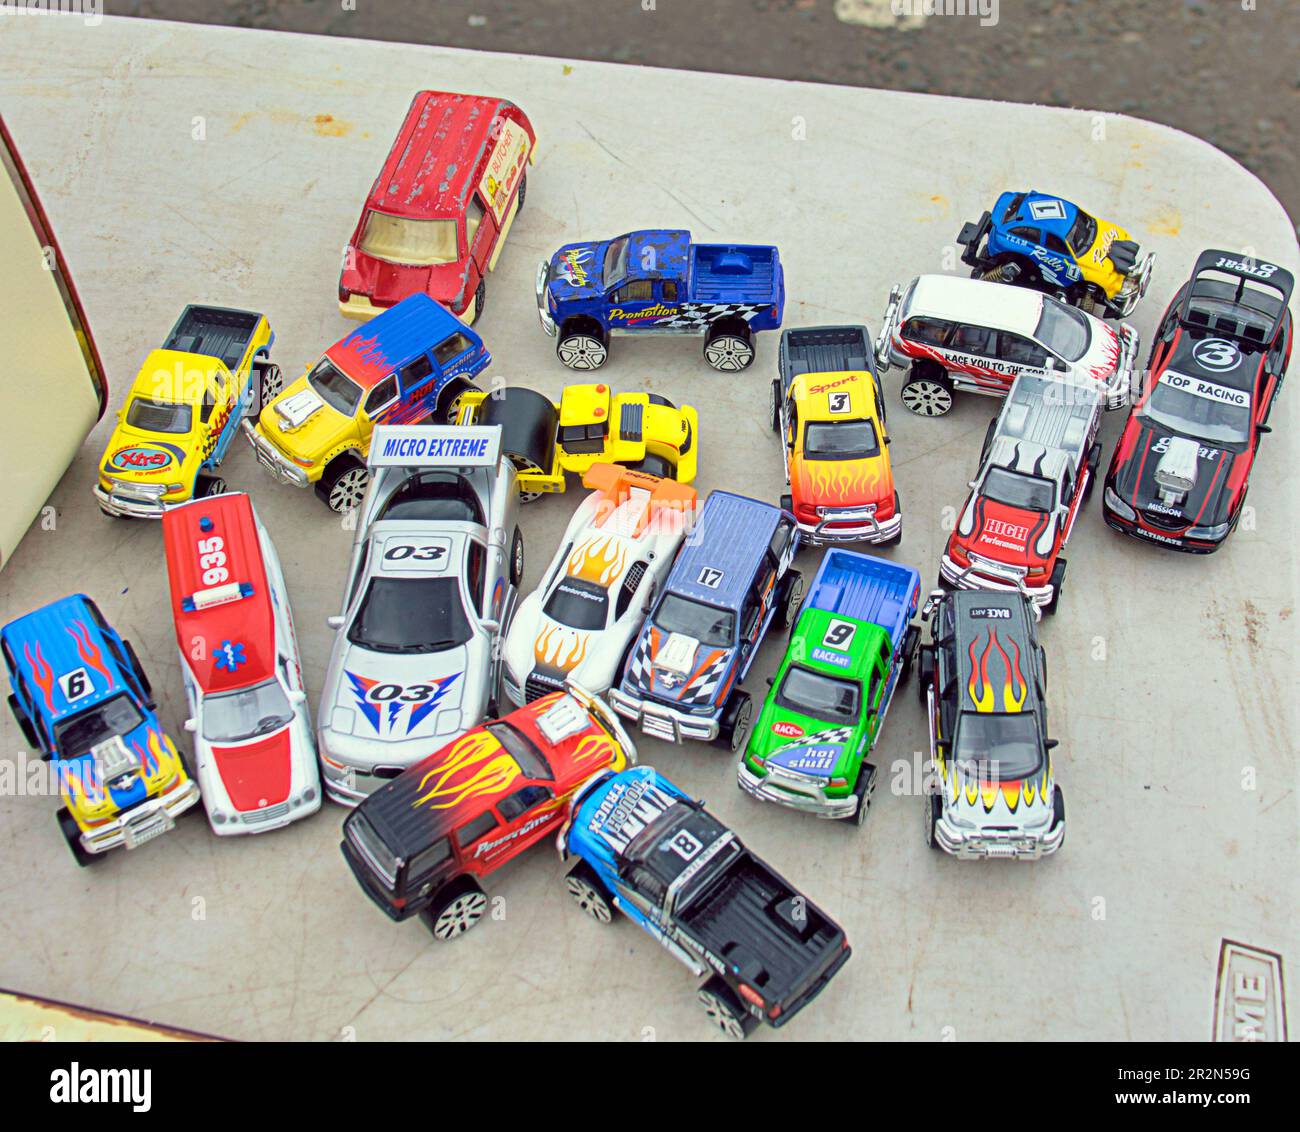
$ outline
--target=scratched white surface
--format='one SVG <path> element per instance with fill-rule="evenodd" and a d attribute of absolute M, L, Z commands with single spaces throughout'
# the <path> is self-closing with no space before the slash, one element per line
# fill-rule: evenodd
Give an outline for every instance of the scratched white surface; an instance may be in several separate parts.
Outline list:
<path fill-rule="evenodd" d="M 1058 191 L 1127 226 L 1160 257 L 1150 294 L 1134 320 L 1145 339 L 1202 247 L 1247 248 L 1297 269 L 1294 227 L 1256 179 L 1201 141 L 1128 118 L 901 94 L 161 23 L 0 17 L 0 105 L 35 177 L 81 291 L 118 403 L 137 366 L 188 300 L 265 309 L 277 331 L 276 360 L 292 376 L 349 328 L 334 305 L 339 253 L 413 91 L 422 85 L 506 95 L 526 107 L 541 140 L 526 204 L 490 284 L 482 329 L 500 375 L 556 394 L 567 376 L 537 324 L 531 288 L 536 263 L 561 243 L 646 226 L 688 225 L 699 238 L 779 243 L 787 269 L 787 326 L 853 319 L 877 327 L 889 283 L 948 266 L 956 231 L 1007 186 Z M 1222 935 L 1296 956 L 1295 391 L 1277 409 L 1250 494 L 1258 523 L 1209 560 L 1170 555 L 1120 539 L 1103 526 L 1096 497 L 1074 532 L 1062 612 L 1044 626 L 1058 773 L 1069 803 L 1069 839 L 1058 858 L 1034 865 L 959 864 L 924 848 L 919 798 L 889 793 L 894 760 L 919 761 L 925 722 L 909 687 L 894 707 L 875 757 L 886 775 L 864 830 L 762 806 L 738 792 L 731 760 L 711 748 L 643 742 L 641 756 L 708 800 L 717 813 L 847 927 L 856 954 L 823 997 L 774 1038 L 1208 1038 L 1218 943 Z M 447 946 L 413 924 L 394 926 L 363 898 L 337 852 L 339 808 L 269 837 L 217 840 L 199 817 L 142 850 L 79 871 L 59 838 L 51 798 L 0 796 L 0 985 L 239 1038 L 709 1038 L 688 973 L 627 921 L 602 929 L 570 905 L 557 858 L 544 848 L 489 881 L 506 914 Z M 142 654 L 174 735 L 183 717 L 157 527 L 102 519 L 89 494 L 105 423 L 57 488 L 58 528 L 31 532 L 0 577 L 5 619 L 75 589 L 89 590 Z M 701 488 L 730 487 L 775 500 L 783 485 L 780 458 L 764 418 L 777 338 L 766 334 L 751 372 L 726 378 L 705 367 L 696 340 L 619 340 L 604 375 L 617 389 L 649 388 L 701 408 Z M 272 483 L 240 446 L 224 469 L 231 485 L 252 491 L 284 558 L 313 696 L 322 678 L 350 537 L 311 495 Z M 893 556 L 935 577 L 945 508 L 960 504 L 993 403 L 968 396 L 942 421 L 912 419 L 897 402 L 898 372 L 886 376 L 906 537 Z M 541 573 L 573 502 L 545 499 L 525 512 L 530 580 Z M 757 695 L 778 657 L 769 645 L 747 683 Z M 23 743 L 5 712 L 0 751 L 17 759 Z M 1121 424 L 1106 420 L 1107 451 Z"/>

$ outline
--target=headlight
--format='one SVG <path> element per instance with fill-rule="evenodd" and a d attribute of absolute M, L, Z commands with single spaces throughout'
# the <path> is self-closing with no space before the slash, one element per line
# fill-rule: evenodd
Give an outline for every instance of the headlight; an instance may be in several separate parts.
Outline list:
<path fill-rule="evenodd" d="M 1130 521 L 1134 520 L 1136 516 L 1135 509 L 1123 500 L 1111 488 L 1106 487 L 1104 493 L 1104 500 L 1107 507 L 1123 518 Z"/>
<path fill-rule="evenodd" d="M 1186 537 L 1215 541 L 1223 539 L 1227 534 L 1231 526 L 1230 521 L 1220 524 L 1209 526 L 1191 526 L 1185 533 Z"/>

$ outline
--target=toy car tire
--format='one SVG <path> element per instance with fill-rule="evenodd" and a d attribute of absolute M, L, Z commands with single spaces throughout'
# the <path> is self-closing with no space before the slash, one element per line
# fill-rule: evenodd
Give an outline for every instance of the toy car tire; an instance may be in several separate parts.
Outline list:
<path fill-rule="evenodd" d="M 476 881 L 468 877 L 462 877 L 447 885 L 435 898 L 430 905 L 419 913 L 419 917 L 435 938 L 445 942 L 467 931 L 481 919 L 487 908 L 487 897 Z"/>
<path fill-rule="evenodd" d="M 485 399 L 481 405 L 478 424 L 501 426 L 501 450 L 520 473 L 549 474 L 554 465 L 558 414 L 554 404 L 542 394 L 524 387 L 509 387 Z M 529 502 L 539 497 L 540 492 L 526 492 L 521 488 L 519 496 L 520 502 Z"/>
<path fill-rule="evenodd" d="M 1096 441 L 1090 448 L 1087 457 L 1088 480 L 1085 486 L 1081 503 L 1086 504 L 1092 495 L 1096 481 L 1103 451 L 1101 441 Z"/>
<path fill-rule="evenodd" d="M 250 417 L 256 419 L 261 409 L 271 402 L 283 390 L 283 377 L 280 369 L 277 365 L 267 362 L 257 368 L 258 384 L 258 390 L 257 409 L 250 411 Z"/>
<path fill-rule="evenodd" d="M 1052 590 L 1052 595 L 1043 608 L 1044 614 L 1052 614 L 1056 611 L 1063 585 L 1067 564 L 1065 559 L 1058 558 L 1053 567 L 1049 580 Z"/>
<path fill-rule="evenodd" d="M 525 203 L 527 184 L 527 172 L 521 174 L 518 187 L 516 209 L 517 213 L 522 211 Z"/>
<path fill-rule="evenodd" d="M 932 649 L 926 645 L 918 647 L 917 662 L 918 673 L 917 686 L 918 701 L 925 707 L 928 701 L 928 690 L 934 678 L 934 657 Z"/>
<path fill-rule="evenodd" d="M 1054 791 L 1053 804 L 1053 822 L 1050 828 L 1054 830 L 1065 821 L 1065 807 L 1062 790 L 1059 786 L 1056 786 Z M 1064 835 L 1060 844 L 1064 845 Z"/>
<path fill-rule="evenodd" d="M 22 710 L 15 694 L 10 694 L 8 698 L 9 707 L 28 747 L 34 750 L 39 750 L 40 746 L 32 722 Z"/>
<path fill-rule="evenodd" d="M 720 976 L 714 975 L 699 989 L 697 998 L 712 1022 L 727 1035 L 737 1040 L 743 1040 L 756 1028 L 757 1022 L 745 1009 L 737 996 Z"/>
<path fill-rule="evenodd" d="M 579 860 L 566 876 L 566 887 L 570 895 L 582 910 L 593 919 L 602 924 L 607 924 L 612 921 L 615 911 L 607 889 L 590 866 L 584 861 Z"/>
<path fill-rule="evenodd" d="M 903 533 L 901 524 L 896 534 L 880 542 L 876 545 L 883 548 L 893 547 L 901 544 Z M 894 494 L 894 503 L 895 515 L 901 515 L 901 501 L 897 490 Z"/>
<path fill-rule="evenodd" d="M 485 281 L 481 279 L 475 291 L 470 310 L 470 316 L 468 320 L 470 325 L 475 325 L 481 316 L 485 303 Z"/>
<path fill-rule="evenodd" d="M 743 690 L 735 690 L 729 696 L 722 714 L 716 745 L 735 753 L 743 748 L 752 720 L 753 707 L 751 697 Z"/>
<path fill-rule="evenodd" d="M 859 770 L 858 779 L 853 788 L 853 794 L 858 800 L 858 804 L 854 814 L 849 820 L 857 827 L 863 826 L 867 818 L 877 775 L 877 769 L 874 765 L 863 762 Z"/>
<path fill-rule="evenodd" d="M 803 598 L 804 586 L 802 574 L 795 570 L 789 570 L 779 583 L 776 611 L 774 617 L 778 628 L 783 628 L 791 625 L 796 621 L 800 604 Z"/>
<path fill-rule="evenodd" d="M 522 584 L 525 570 L 525 551 L 523 535 L 520 529 L 516 526 L 512 539 L 510 557 L 509 577 L 511 584 L 517 588 Z"/>
<path fill-rule="evenodd" d="M 352 456 L 340 456 L 330 463 L 314 488 L 317 495 L 336 514 L 345 514 L 359 505 L 363 497 L 370 478 L 368 468 Z"/>
<path fill-rule="evenodd" d="M 444 421 L 448 424 L 456 424 L 463 405 L 465 394 L 480 391 L 474 383 L 464 378 L 455 378 L 448 384 L 439 397 L 437 407 L 430 420 L 437 422 Z"/>
<path fill-rule="evenodd" d="M 924 809 L 925 831 L 925 842 L 932 849 L 938 852 L 942 852 L 942 848 L 937 839 L 936 826 L 942 814 L 942 802 L 940 796 L 936 793 L 926 794 L 926 804 Z"/>
<path fill-rule="evenodd" d="M 901 399 L 905 407 L 916 415 L 934 417 L 944 415 L 951 409 L 953 402 L 953 385 L 941 366 L 934 362 L 927 360 L 914 363 L 901 389 Z"/>
<path fill-rule="evenodd" d="M 81 867 L 88 867 L 99 861 L 101 854 L 91 854 L 84 849 L 80 840 L 80 830 L 67 807 L 61 807 L 56 815 L 60 830 L 77 864 Z"/>
<path fill-rule="evenodd" d="M 779 435 L 781 431 L 780 412 L 780 405 L 781 393 L 779 380 L 773 380 L 770 385 L 769 404 L 769 411 L 770 423 L 773 433 Z"/>
<path fill-rule="evenodd" d="M 608 355 L 608 347 L 603 335 L 581 331 L 561 336 L 556 345 L 557 358 L 570 369 L 586 371 L 598 369 L 606 362 Z"/>
<path fill-rule="evenodd" d="M 206 498 L 227 493 L 228 487 L 227 483 L 222 477 L 199 474 L 196 481 L 194 494 L 195 498 Z"/>
<path fill-rule="evenodd" d="M 724 322 L 710 328 L 703 350 L 704 358 L 712 368 L 722 372 L 738 372 L 747 368 L 752 364 L 755 356 L 751 331 L 743 322 Z"/>
<path fill-rule="evenodd" d="M 910 677 L 919 649 L 920 631 L 917 626 L 911 624 L 906 631 L 903 643 L 903 657 L 899 677 L 900 685 L 906 683 Z"/>

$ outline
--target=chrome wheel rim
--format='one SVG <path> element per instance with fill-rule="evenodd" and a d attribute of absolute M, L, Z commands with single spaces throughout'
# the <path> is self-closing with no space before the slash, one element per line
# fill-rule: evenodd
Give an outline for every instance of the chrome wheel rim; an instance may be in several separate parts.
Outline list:
<path fill-rule="evenodd" d="M 611 922 L 611 913 L 608 905 L 603 896 L 588 883 L 576 876 L 569 876 L 566 882 L 569 893 L 581 909 L 598 922 L 607 923 Z"/>
<path fill-rule="evenodd" d="M 487 898 L 482 892 L 471 892 L 458 897 L 439 914 L 434 926 L 434 935 L 441 940 L 447 940 L 465 932 L 481 918 L 486 908 Z"/>
<path fill-rule="evenodd" d="M 754 354 L 752 346 L 740 337 L 732 335 L 722 335 L 710 341 L 704 351 L 706 359 L 711 366 L 719 371 L 734 372 L 745 368 L 752 362 Z"/>
<path fill-rule="evenodd" d="M 944 415 L 952 406 L 952 395 L 948 390 L 936 382 L 922 380 L 910 382 L 902 388 L 902 399 L 906 408 L 919 415 L 932 416 Z"/>
<path fill-rule="evenodd" d="M 524 544 L 522 538 L 517 537 L 515 541 L 512 557 L 512 566 L 516 581 L 522 581 L 524 574 Z"/>
<path fill-rule="evenodd" d="M 557 354 L 564 365 L 576 370 L 590 370 L 598 368 L 605 362 L 607 355 L 606 347 L 597 339 L 587 335 L 574 335 L 562 340 L 557 347 Z"/>
<path fill-rule="evenodd" d="M 747 701 L 741 706 L 732 735 L 731 748 L 733 753 L 739 750 L 743 747 L 749 729 L 753 710 L 752 701 Z"/>
<path fill-rule="evenodd" d="M 710 992 L 701 990 L 699 994 L 699 999 L 711 1021 L 720 1029 L 730 1037 L 743 1040 L 744 1032 L 740 1022 L 726 1006 L 718 996 Z"/>
<path fill-rule="evenodd" d="M 359 504 L 364 494 L 369 478 L 368 470 L 364 468 L 352 468 L 343 474 L 330 489 L 329 506 L 335 512 L 344 513 L 353 509 Z"/>
<path fill-rule="evenodd" d="M 261 399 L 263 407 L 280 394 L 283 387 L 283 380 L 281 372 L 278 367 L 269 367 L 262 372 L 261 387 Z"/>
<path fill-rule="evenodd" d="M 786 611 L 786 618 L 788 623 L 793 623 L 797 616 L 800 606 L 804 590 L 803 580 L 801 575 L 792 586 L 787 600 Z"/>
<path fill-rule="evenodd" d="M 542 469 L 527 457 L 511 454 L 507 455 L 518 474 L 540 475 L 544 473 Z M 520 486 L 519 491 L 519 502 L 524 503 L 531 502 L 540 497 L 543 493 L 539 491 L 526 490 Z"/>

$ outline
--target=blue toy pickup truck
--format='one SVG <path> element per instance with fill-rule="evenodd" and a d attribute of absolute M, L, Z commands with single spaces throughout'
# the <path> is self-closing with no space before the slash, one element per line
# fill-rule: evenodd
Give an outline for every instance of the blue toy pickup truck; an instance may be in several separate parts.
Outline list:
<path fill-rule="evenodd" d="M 638 638 L 631 647 L 620 683 L 609 692 L 609 702 L 619 714 L 638 722 L 647 734 L 675 742 L 687 738 L 713 742 L 733 752 L 742 749 L 752 716 L 751 697 L 740 688 L 770 623 L 787 626 L 796 614 L 803 591 L 802 575 L 790 568 L 801 538 L 794 516 L 780 508 L 732 493 L 713 491 L 699 511 L 695 526 L 673 565 Z"/>
<path fill-rule="evenodd" d="M 567 888 L 580 907 L 600 923 L 610 923 L 617 909 L 649 933 L 698 977 L 707 976 L 697 995 L 711 1021 L 731 1037 L 742 1039 L 761 1023 L 781 1027 L 821 992 L 852 954 L 844 930 L 750 850 L 699 803 L 648 766 L 597 776 L 576 795 L 557 841 L 563 858 L 578 857 L 566 879 Z"/>
<path fill-rule="evenodd" d="M 559 360 L 574 370 L 594 370 L 606 362 L 612 334 L 703 334 L 705 359 L 717 370 L 731 372 L 747 368 L 754 360 L 753 333 L 780 327 L 785 295 L 783 272 L 776 246 L 692 244 L 689 232 L 681 230 L 643 230 L 604 241 L 568 244 L 539 266 L 535 292 L 542 326 L 556 341 Z"/>
<path fill-rule="evenodd" d="M 120 844 L 130 850 L 171 829 L 177 816 L 199 802 L 200 792 L 178 751 L 157 720 L 149 682 L 131 646 L 108 625 L 95 603 L 83 594 L 68 596 L 8 623 L 0 632 L 0 645 L 12 690 L 8 704 L 27 743 L 53 764 L 64 806 L 57 814 L 60 829 L 78 865 L 86 866 Z"/>

